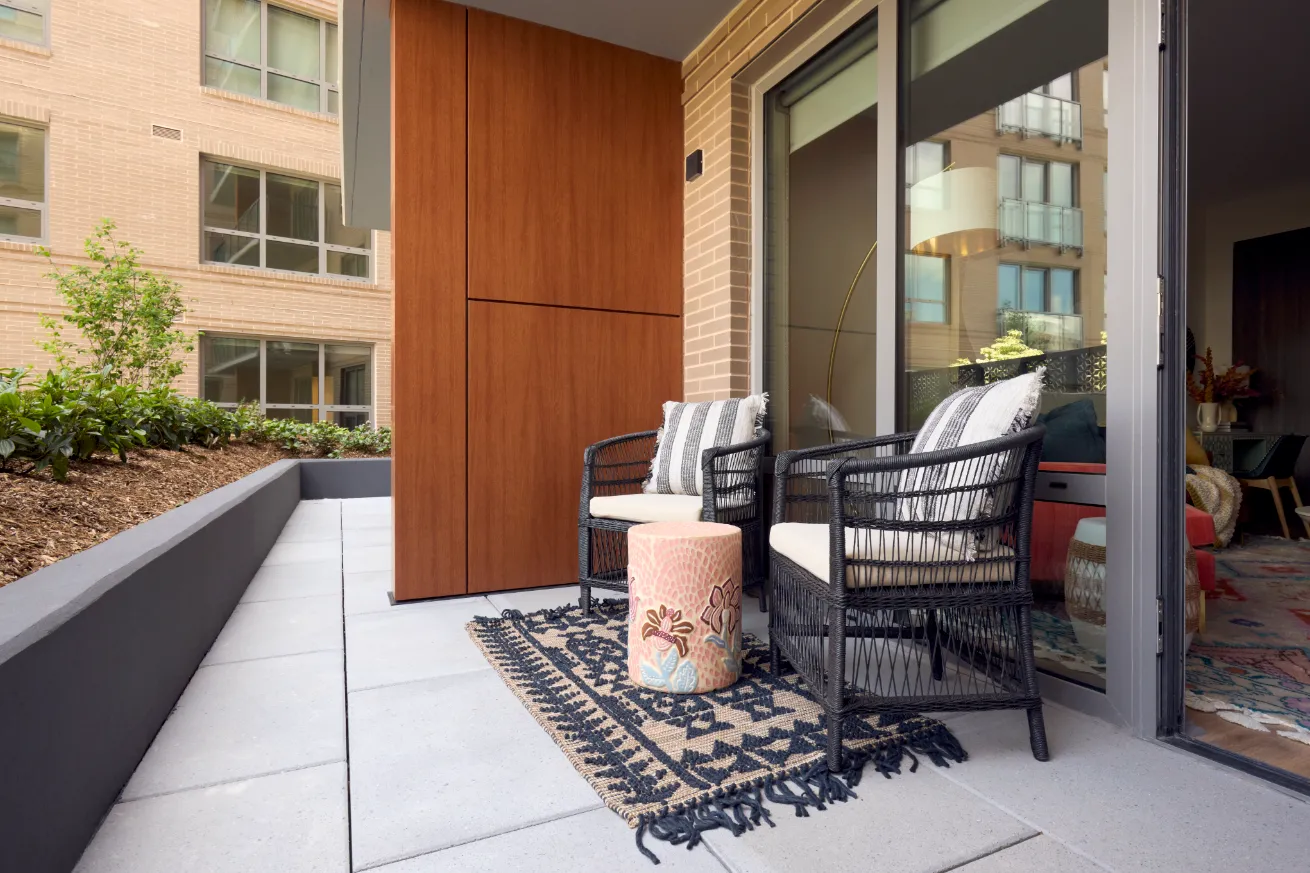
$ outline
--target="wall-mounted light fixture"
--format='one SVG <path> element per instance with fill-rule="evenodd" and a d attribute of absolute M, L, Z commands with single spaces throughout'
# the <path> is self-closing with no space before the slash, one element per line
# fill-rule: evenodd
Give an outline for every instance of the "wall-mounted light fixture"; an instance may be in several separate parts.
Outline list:
<path fill-rule="evenodd" d="M 703 150 L 697 149 L 686 157 L 686 181 L 691 182 L 701 176 L 703 172 Z"/>

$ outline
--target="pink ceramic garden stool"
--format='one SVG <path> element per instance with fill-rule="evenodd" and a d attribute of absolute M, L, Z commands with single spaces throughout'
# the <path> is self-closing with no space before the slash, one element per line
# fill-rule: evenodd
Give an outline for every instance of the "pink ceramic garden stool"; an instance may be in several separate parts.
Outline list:
<path fill-rule="evenodd" d="M 628 656 L 630 679 L 639 686 L 677 693 L 703 693 L 727 687 L 739 678 L 741 671 L 741 620 L 742 540 L 740 528 L 725 524 L 698 522 L 660 522 L 633 526 L 628 532 L 629 604 Z"/>

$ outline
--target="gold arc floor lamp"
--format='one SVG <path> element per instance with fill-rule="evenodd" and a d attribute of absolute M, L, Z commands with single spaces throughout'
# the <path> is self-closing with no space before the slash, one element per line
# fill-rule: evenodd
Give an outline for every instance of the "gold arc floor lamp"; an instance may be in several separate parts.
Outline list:
<path fill-rule="evenodd" d="M 995 170 L 987 167 L 958 168 L 953 161 L 940 172 L 911 186 L 907 200 L 910 208 L 910 252 L 916 254 L 968 256 L 996 246 L 998 205 Z M 825 401 L 829 409 L 827 419 L 828 437 L 830 444 L 834 438 L 831 408 L 836 355 L 844 320 L 855 289 L 878 245 L 876 239 L 861 262 L 847 290 L 835 327 L 829 355 L 826 380 Z"/>

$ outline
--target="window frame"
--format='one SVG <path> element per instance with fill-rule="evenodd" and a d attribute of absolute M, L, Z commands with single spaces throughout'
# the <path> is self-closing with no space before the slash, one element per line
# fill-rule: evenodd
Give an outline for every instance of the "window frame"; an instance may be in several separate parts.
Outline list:
<path fill-rule="evenodd" d="M 264 270 L 292 277 L 312 276 L 368 284 L 374 282 L 376 232 L 368 229 L 369 248 L 363 249 L 326 242 L 326 187 L 332 184 L 341 187 L 339 182 L 297 175 L 276 169 L 270 169 L 202 154 L 200 158 L 200 263 L 252 270 Z M 207 164 L 237 167 L 259 173 L 259 232 L 254 232 L 208 226 L 205 221 L 206 190 L 205 175 Z M 270 173 L 300 181 L 316 183 L 318 187 L 318 239 L 313 241 L 268 234 L 268 177 Z M 259 240 L 259 265 L 250 265 L 210 260 L 206 257 L 207 247 L 206 235 L 212 233 Z M 312 273 L 267 266 L 267 248 L 265 244 L 270 241 L 303 246 L 314 246 L 318 251 L 318 272 Z M 329 250 L 345 254 L 359 254 L 368 257 L 368 269 L 366 275 L 361 277 L 327 271 Z"/>
<path fill-rule="evenodd" d="M 316 111 L 321 114 L 339 118 L 340 98 L 340 58 L 338 53 L 338 81 L 334 84 L 327 79 L 327 57 L 328 33 L 330 28 L 339 28 L 339 23 L 315 16 L 300 10 L 261 0 L 257 0 L 260 6 L 260 56 L 258 70 L 260 77 L 260 93 L 258 98 L 282 106 L 303 111 Z M 269 65 L 268 19 L 270 6 L 283 12 L 301 16 L 317 22 L 319 26 L 319 78 L 311 79 Z M 270 74 L 318 86 L 319 90 L 319 109 L 307 110 L 269 97 L 268 80 Z M 199 0 L 201 7 L 201 54 L 200 73 L 202 84 L 206 87 L 243 96 L 252 96 L 216 85 L 212 85 L 206 80 L 205 63 L 209 58 L 248 69 L 257 69 L 246 62 L 210 50 L 208 42 L 207 0 Z M 331 94 L 337 94 L 337 112 L 331 109 Z M 0 0 L 4 4 L 10 0 Z"/>
<path fill-rule="evenodd" d="M 905 304 L 904 317 L 907 324 L 949 325 L 951 321 L 951 257 L 947 255 L 923 254 L 906 251 L 906 276 L 909 276 L 908 266 L 912 258 L 932 258 L 943 262 L 942 296 L 940 300 L 911 296 L 909 279 L 904 283 L 905 289 L 904 300 Z M 942 319 L 919 319 L 914 316 L 914 307 L 915 303 L 922 303 L 942 306 L 943 315 Z M 918 287 L 917 280 L 913 285 L 916 291 Z"/>
<path fill-rule="evenodd" d="M 1081 268 L 1057 265 L 1026 263 L 1002 260 L 997 263 L 997 311 L 1030 312 L 1039 314 L 1081 317 Z M 1052 301 L 1052 276 L 1055 271 L 1065 271 L 1071 274 L 1072 280 L 1071 285 L 1073 312 L 1058 312 L 1051 309 Z M 1040 271 L 1043 275 L 1043 308 L 1039 310 L 1023 308 L 1023 285 L 1025 271 Z M 1018 282 L 1016 289 L 1018 306 L 1013 308 L 1000 306 L 1001 283 L 1000 278 L 1001 270 L 1008 267 L 1018 271 Z"/>
<path fill-rule="evenodd" d="M 266 416 L 268 411 L 307 410 L 318 412 L 318 421 L 328 421 L 328 412 L 365 413 L 370 425 L 376 429 L 376 343 L 351 340 L 321 340 L 287 337 L 259 337 L 237 333 L 204 331 L 200 339 L 198 397 L 205 400 L 206 363 L 205 344 L 214 339 L 234 339 L 258 342 L 259 388 L 259 401 L 252 401 L 262 416 Z M 340 404 L 316 403 L 304 404 L 267 402 L 268 346 L 270 342 L 274 343 L 285 342 L 318 345 L 318 362 L 317 375 L 320 399 L 325 396 L 326 374 L 326 346 L 331 345 L 355 345 L 367 347 L 369 351 L 369 392 L 375 403 L 367 404 Z M 221 408 L 235 411 L 243 402 L 208 401 Z"/>
<path fill-rule="evenodd" d="M 34 42 L 11 36 L 4 36 L 1 38 L 28 45 L 39 46 L 43 48 L 50 48 L 50 16 L 49 3 L 43 11 L 35 5 L 24 0 L 0 0 L 0 6 L 37 16 L 42 19 L 42 38 L 40 42 Z"/>
<path fill-rule="evenodd" d="M 50 168 L 50 132 L 48 126 L 0 116 L 0 123 L 39 131 L 43 134 L 42 143 L 43 181 L 44 201 L 38 202 L 0 196 L 0 205 L 40 212 L 41 219 L 41 232 L 39 237 L 22 236 L 0 233 L 0 241 L 33 244 L 46 244 L 49 238 L 49 222 Z"/>

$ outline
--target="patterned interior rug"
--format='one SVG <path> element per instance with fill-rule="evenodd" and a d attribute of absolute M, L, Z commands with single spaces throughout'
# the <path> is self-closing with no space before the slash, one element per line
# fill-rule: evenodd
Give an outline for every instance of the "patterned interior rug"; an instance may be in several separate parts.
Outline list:
<path fill-rule="evenodd" d="M 1043 661 L 1057 663 L 1067 670 L 1098 677 L 1103 681 L 1106 673 L 1106 661 L 1101 655 L 1079 643 L 1062 601 L 1056 602 L 1045 601 L 1035 604 L 1032 614 L 1034 643 L 1034 655 L 1040 669 Z"/>
<path fill-rule="evenodd" d="M 1257 536 L 1244 546 L 1219 550 L 1217 590 L 1207 595 L 1206 631 L 1194 637 L 1187 656 L 1185 703 L 1188 708 L 1215 713 L 1226 720 L 1257 731 L 1271 731 L 1310 745 L 1310 542 Z M 1105 659 L 1079 644 L 1062 607 L 1046 603 L 1033 611 L 1035 655 L 1039 661 L 1057 662 L 1070 670 L 1105 676 Z"/>
<path fill-rule="evenodd" d="M 467 625 L 470 635 L 515 694 L 609 806 L 636 829 L 637 846 L 651 861 L 659 861 L 642 842 L 645 835 L 674 844 L 697 845 L 704 831 L 722 828 L 737 836 L 760 825 L 774 826 L 769 808 L 792 807 L 798 817 L 857 796 L 854 790 L 866 765 L 889 777 L 903 769 L 916 770 L 919 753 L 942 767 L 967 756 L 942 723 L 926 717 L 869 717 L 847 722 L 844 770 L 833 774 L 826 767 L 823 712 L 791 670 L 777 677 L 768 670 L 768 647 L 743 635 L 742 678 L 727 690 L 701 695 L 677 695 L 632 685 L 626 669 L 627 608 L 623 601 L 594 606 L 592 615 L 584 617 L 577 606 L 524 615 L 511 610 L 499 618 L 481 618 Z"/>
<path fill-rule="evenodd" d="M 1206 631 L 1194 640 L 1187 659 L 1186 705 L 1194 709 L 1216 713 L 1225 719 L 1255 730 L 1269 731 L 1310 745 L 1310 543 L 1258 536 L 1244 546 L 1218 552 L 1218 589 L 1208 595 Z"/>

